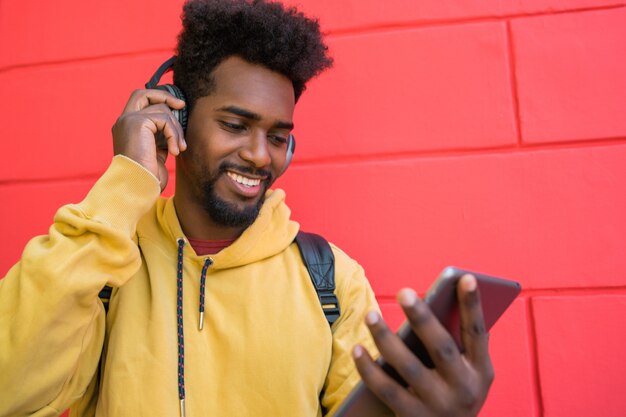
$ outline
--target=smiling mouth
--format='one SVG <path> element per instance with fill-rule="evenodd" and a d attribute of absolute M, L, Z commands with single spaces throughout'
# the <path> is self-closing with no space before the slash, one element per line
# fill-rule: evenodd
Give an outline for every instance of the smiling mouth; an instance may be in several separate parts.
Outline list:
<path fill-rule="evenodd" d="M 250 178 L 227 170 L 226 174 L 232 179 L 239 184 L 240 184 L 246 187 L 254 187 L 258 186 L 261 182 L 261 178 Z"/>

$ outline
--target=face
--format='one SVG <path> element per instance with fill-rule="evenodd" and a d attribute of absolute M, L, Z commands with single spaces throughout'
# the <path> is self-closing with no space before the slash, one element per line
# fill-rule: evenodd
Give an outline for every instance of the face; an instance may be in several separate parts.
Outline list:
<path fill-rule="evenodd" d="M 265 191 L 281 173 L 285 164 L 288 138 L 293 127 L 294 93 L 291 81 L 284 76 L 259 65 L 252 64 L 237 57 L 230 57 L 222 62 L 213 72 L 216 88 L 212 94 L 198 99 L 189 117 L 186 135 L 188 149 L 179 156 L 177 162 L 177 194 L 180 184 L 191 200 L 203 208 L 215 224 L 231 227 L 245 227 L 252 223 L 257 216 L 263 201 Z"/>

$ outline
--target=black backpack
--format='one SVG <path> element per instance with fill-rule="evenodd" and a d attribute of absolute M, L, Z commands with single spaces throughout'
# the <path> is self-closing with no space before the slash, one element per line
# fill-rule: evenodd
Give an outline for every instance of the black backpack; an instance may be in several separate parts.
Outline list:
<path fill-rule="evenodd" d="M 334 292 L 335 288 L 334 257 L 329 243 L 322 237 L 316 234 L 299 231 L 295 239 L 297 245 L 316 291 L 323 311 L 330 326 L 340 317 L 340 309 L 339 302 Z M 112 290 L 108 285 L 98 294 L 103 303 L 107 312 Z"/>

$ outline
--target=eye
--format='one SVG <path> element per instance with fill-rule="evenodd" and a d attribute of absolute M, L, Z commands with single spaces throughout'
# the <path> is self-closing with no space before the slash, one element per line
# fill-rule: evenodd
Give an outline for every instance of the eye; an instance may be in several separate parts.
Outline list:
<path fill-rule="evenodd" d="M 237 133 L 238 133 L 242 132 L 246 130 L 246 126 L 241 124 L 234 123 L 223 121 L 219 121 L 219 124 L 225 129 L 232 132 Z"/>
<path fill-rule="evenodd" d="M 288 142 L 288 138 L 282 137 L 284 136 L 274 135 L 268 135 L 268 139 L 274 144 L 278 146 L 286 144 Z"/>

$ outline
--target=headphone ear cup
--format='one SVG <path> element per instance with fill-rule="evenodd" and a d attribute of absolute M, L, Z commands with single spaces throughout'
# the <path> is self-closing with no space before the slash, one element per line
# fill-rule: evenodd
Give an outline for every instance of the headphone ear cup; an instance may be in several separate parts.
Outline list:
<path fill-rule="evenodd" d="M 281 176 L 286 171 L 292 160 L 295 150 L 296 143 L 295 142 L 295 137 L 291 134 L 290 134 L 288 139 L 286 155 L 285 164 L 280 174 Z"/>
<path fill-rule="evenodd" d="M 164 84 L 153 87 L 156 89 L 162 90 L 168 92 L 173 95 L 177 98 L 186 101 L 186 99 L 182 91 L 176 85 L 172 84 Z M 181 125 L 185 133 L 186 130 L 188 117 L 187 106 L 181 109 L 171 109 L 173 114 L 178 121 Z"/>

